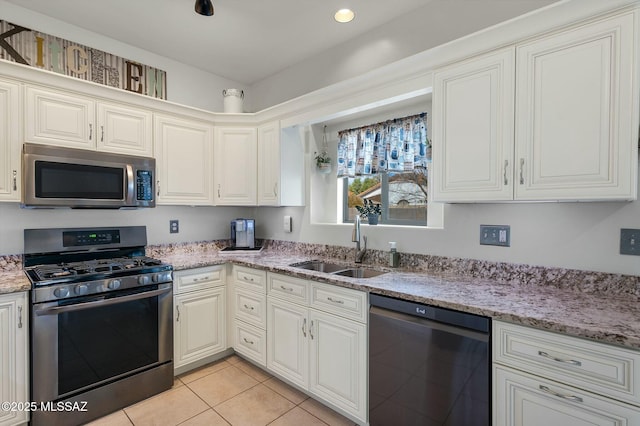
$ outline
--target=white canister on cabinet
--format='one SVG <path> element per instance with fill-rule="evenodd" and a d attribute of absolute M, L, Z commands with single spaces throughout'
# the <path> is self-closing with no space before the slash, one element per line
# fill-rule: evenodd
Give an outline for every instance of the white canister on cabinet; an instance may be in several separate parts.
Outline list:
<path fill-rule="evenodd" d="M 222 93 L 224 98 L 224 113 L 243 113 L 243 104 L 244 94 L 243 90 L 235 89 L 224 89 Z"/>

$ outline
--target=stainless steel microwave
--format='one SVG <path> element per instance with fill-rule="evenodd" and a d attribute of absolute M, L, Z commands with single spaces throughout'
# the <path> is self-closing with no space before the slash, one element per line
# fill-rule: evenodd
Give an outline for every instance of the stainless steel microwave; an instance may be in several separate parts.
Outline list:
<path fill-rule="evenodd" d="M 22 207 L 113 208 L 155 207 L 154 185 L 155 179 L 155 158 L 142 157 L 25 143 L 23 147 L 22 158 L 23 187 L 22 196 Z"/>

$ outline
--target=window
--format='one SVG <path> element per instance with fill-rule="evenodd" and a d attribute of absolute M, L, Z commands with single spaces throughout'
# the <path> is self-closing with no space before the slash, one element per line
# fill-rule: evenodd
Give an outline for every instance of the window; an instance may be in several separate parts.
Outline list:
<path fill-rule="evenodd" d="M 358 213 L 357 208 L 368 200 L 381 206 L 380 223 L 402 225 L 427 225 L 427 207 L 428 169 L 431 157 L 431 146 L 427 134 L 426 112 L 414 115 L 338 132 L 338 159 L 337 176 L 343 180 L 342 187 L 343 222 L 352 222 Z"/>
<path fill-rule="evenodd" d="M 358 213 L 355 206 L 362 205 L 366 198 L 381 206 L 382 212 L 379 223 L 399 225 L 427 225 L 427 177 L 426 170 L 415 170 L 410 172 L 386 173 L 363 177 L 343 177 L 343 222 L 353 222 Z"/>

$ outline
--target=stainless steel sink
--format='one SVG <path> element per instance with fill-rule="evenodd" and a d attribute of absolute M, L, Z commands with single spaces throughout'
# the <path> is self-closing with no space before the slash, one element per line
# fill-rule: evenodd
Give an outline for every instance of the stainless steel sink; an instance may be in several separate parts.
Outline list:
<path fill-rule="evenodd" d="M 315 260 L 314 260 L 291 264 L 290 266 L 308 270 L 312 270 L 320 272 L 331 273 L 344 270 L 348 268 L 347 266 Z"/>
<path fill-rule="evenodd" d="M 361 267 L 355 268 L 343 265 L 320 261 L 321 260 L 313 260 L 291 264 L 288 266 L 309 270 L 333 274 L 347 277 L 360 278 L 371 278 L 385 273 L 385 272 Z"/>
<path fill-rule="evenodd" d="M 334 274 L 337 275 L 356 278 L 371 278 L 385 273 L 386 272 L 374 270 L 366 268 L 351 268 L 344 270 L 335 272 Z"/>

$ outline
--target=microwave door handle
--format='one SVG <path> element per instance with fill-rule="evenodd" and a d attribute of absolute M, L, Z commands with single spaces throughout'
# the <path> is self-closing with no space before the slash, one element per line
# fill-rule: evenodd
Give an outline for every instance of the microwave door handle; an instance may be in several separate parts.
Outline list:
<path fill-rule="evenodd" d="M 135 203 L 135 194 L 134 177 L 133 168 L 131 164 L 126 164 L 126 172 L 127 176 L 126 183 L 127 187 L 126 200 L 127 205 L 133 206 Z"/>
<path fill-rule="evenodd" d="M 61 306 L 47 308 L 35 311 L 36 315 L 40 316 L 49 315 L 56 315 L 62 313 L 86 309 L 101 306 L 105 306 L 143 299 L 158 296 L 169 292 L 173 289 L 169 286 L 169 287 L 161 289 L 135 294 L 126 296 L 110 298 L 97 301 Z"/>

